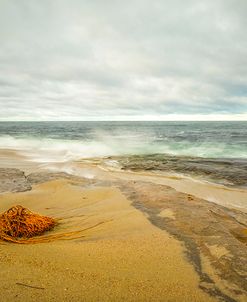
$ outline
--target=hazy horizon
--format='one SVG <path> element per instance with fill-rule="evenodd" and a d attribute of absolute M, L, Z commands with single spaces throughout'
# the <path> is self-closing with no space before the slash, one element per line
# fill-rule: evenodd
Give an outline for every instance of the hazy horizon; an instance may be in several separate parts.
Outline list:
<path fill-rule="evenodd" d="M 118 119 L 99 119 L 95 118 L 85 119 L 59 119 L 55 120 L 42 119 L 44 120 L 38 119 L 34 120 L 30 119 L 17 120 L 11 119 L 0 119 L 0 122 L 247 122 L 247 117 L 244 115 L 238 115 L 236 118 L 236 115 L 230 117 L 228 116 L 222 116 L 217 118 L 217 116 L 210 116 L 206 115 L 204 119 L 199 118 L 199 119 L 194 118 L 194 119 L 189 116 L 187 116 L 183 119 L 179 118 L 170 117 L 170 119 L 146 119 L 142 117 L 141 116 L 135 119 L 132 118 L 134 117 L 129 117 L 125 119 L 119 119 L 119 117 L 116 118 Z"/>

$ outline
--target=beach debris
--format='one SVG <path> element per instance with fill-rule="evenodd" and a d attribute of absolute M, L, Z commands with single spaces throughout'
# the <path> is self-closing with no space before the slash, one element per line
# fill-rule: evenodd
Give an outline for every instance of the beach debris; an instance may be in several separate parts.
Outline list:
<path fill-rule="evenodd" d="M 188 201 L 193 201 L 194 200 L 194 196 L 190 194 L 187 195 Z"/>
<path fill-rule="evenodd" d="M 18 285 L 31 288 L 34 289 L 39 289 L 43 290 L 46 288 L 42 287 L 34 286 L 22 283 L 18 282 L 16 282 L 16 285 Z"/>
<path fill-rule="evenodd" d="M 22 205 L 18 205 L 12 207 L 8 210 L 0 215 L 0 239 L 5 241 L 16 242 L 37 236 L 41 235 L 47 231 L 53 229 L 56 224 L 56 222 L 53 218 L 33 213 L 28 209 L 21 206 Z"/>
<path fill-rule="evenodd" d="M 80 239 L 85 237 L 85 233 L 90 230 L 96 228 L 101 225 L 113 221 L 111 220 L 105 221 L 101 221 L 92 225 L 85 227 L 81 229 L 74 230 L 67 232 L 58 232 L 44 235 L 44 233 L 51 230 L 59 223 L 63 220 L 63 218 L 55 219 L 46 216 L 42 216 L 38 214 L 32 213 L 30 210 L 19 205 L 18 205 L 11 208 L 5 212 L 0 215 L 0 240 L 14 243 L 23 244 L 32 244 L 50 242 L 57 240 L 67 240 Z M 65 217 L 64 219 L 69 218 Z"/>

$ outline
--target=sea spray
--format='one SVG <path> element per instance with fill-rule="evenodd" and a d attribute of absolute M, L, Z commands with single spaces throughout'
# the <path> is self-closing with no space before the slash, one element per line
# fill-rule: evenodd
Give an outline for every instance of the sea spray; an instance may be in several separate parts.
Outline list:
<path fill-rule="evenodd" d="M 247 159 L 247 122 L 144 122 L 0 122 L 0 148 L 15 150 L 26 156 L 31 160 L 39 162 L 65 162 L 69 160 L 76 160 L 82 158 L 88 158 L 110 156 L 133 155 L 164 154 L 179 156 L 191 156 L 207 158 L 224 158 Z"/>

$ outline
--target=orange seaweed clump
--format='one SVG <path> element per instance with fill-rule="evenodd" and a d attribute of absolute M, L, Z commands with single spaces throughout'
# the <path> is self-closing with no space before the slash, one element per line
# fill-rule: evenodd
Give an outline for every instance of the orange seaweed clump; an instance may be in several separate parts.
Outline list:
<path fill-rule="evenodd" d="M 33 213 L 29 210 L 19 205 L 18 205 L 11 208 L 5 212 L 0 215 L 0 239 L 7 241 L 17 242 L 19 239 L 23 239 L 30 238 L 36 236 L 41 235 L 45 232 L 50 230 L 55 227 L 56 221 L 52 218 Z"/>

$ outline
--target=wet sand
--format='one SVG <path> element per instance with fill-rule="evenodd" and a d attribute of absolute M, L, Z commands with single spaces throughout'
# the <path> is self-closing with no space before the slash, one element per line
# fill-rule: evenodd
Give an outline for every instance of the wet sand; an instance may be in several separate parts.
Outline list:
<path fill-rule="evenodd" d="M 20 204 L 36 212 L 60 219 L 60 224 L 50 233 L 59 234 L 66 232 L 80 231 L 76 237 L 67 237 L 47 243 L 27 245 L 19 245 L 0 242 L 0 255 L 1 269 L 0 274 L 1 290 L 0 301 L 175 301 L 246 301 L 246 264 L 247 258 L 245 229 L 247 229 L 246 214 L 238 209 L 230 208 L 207 201 L 190 194 L 179 192 L 161 182 L 159 177 L 136 173 L 121 172 L 105 171 L 96 165 L 89 162 L 49 165 L 55 172 L 47 171 L 48 165 L 42 166 L 28 164 L 27 170 L 23 169 L 25 165 L 23 159 L 20 164 L 25 173 L 7 168 L 7 163 L 0 173 L 0 179 L 5 179 L 5 184 L 0 187 L 0 213 L 13 205 Z M 63 171 L 65 167 L 79 171 L 76 176 L 59 172 L 59 168 Z"/>

